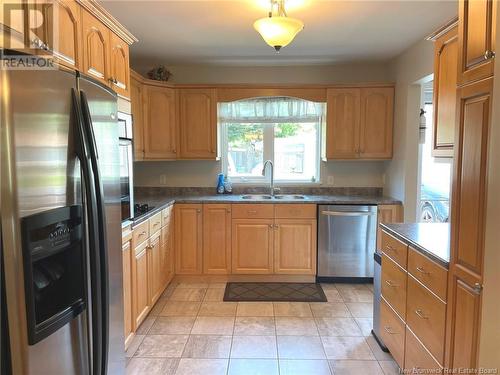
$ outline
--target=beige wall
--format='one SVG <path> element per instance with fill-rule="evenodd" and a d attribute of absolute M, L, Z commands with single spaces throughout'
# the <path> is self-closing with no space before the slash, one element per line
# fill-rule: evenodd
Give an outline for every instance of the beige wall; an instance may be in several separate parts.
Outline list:
<path fill-rule="evenodd" d="M 217 66 L 176 66 L 170 67 L 175 82 L 180 83 L 267 83 L 290 84 L 294 83 L 317 84 L 371 82 L 391 82 L 391 76 L 387 63 L 361 64 L 342 64 L 331 66 L 295 66 L 273 67 L 267 66 L 255 67 L 233 66 L 229 67 Z M 221 172 L 220 162 L 210 161 L 177 161 L 173 162 L 140 162 L 135 164 L 135 186 L 160 186 L 160 175 L 166 175 L 166 186 L 211 186 L 215 184 L 216 175 Z M 334 183 L 330 186 L 345 187 L 383 187 L 385 166 L 383 162 L 328 162 L 321 165 L 321 178 L 326 184 L 327 176 L 334 176 Z M 139 66 L 138 71 L 144 74 L 146 69 L 141 70 Z"/>
<path fill-rule="evenodd" d="M 158 161 L 156 162 L 136 162 L 134 166 L 134 185 L 139 186 L 206 187 L 215 186 L 216 182 L 216 175 L 221 172 L 221 167 L 220 162 L 212 161 L 176 161 L 164 162 Z M 347 161 L 339 161 L 333 162 L 321 163 L 321 176 L 325 186 L 346 187 L 383 187 L 384 171 L 385 169 L 384 162 L 374 161 L 367 162 Z M 327 185 L 328 176 L 334 176 L 333 184 Z M 165 175 L 166 183 L 161 182 L 161 175 Z"/>
<path fill-rule="evenodd" d="M 255 67 L 245 66 L 174 66 L 167 67 L 173 73 L 172 82 L 179 83 L 264 83 L 289 84 L 293 83 L 314 84 L 346 83 L 359 82 L 386 82 L 392 78 L 386 63 L 353 63 L 351 64 L 341 64 L 329 66 L 320 65 L 304 66 L 259 66 Z M 133 66 L 140 73 L 145 76 L 150 67 Z"/>
<path fill-rule="evenodd" d="M 390 63 L 390 69 L 393 75 L 392 80 L 396 82 L 395 97 L 394 140 L 394 158 L 386 163 L 387 168 L 384 189 L 385 194 L 395 197 L 403 201 L 405 208 L 405 221 L 414 222 L 416 218 L 418 167 L 418 138 L 420 95 L 421 91 L 420 82 L 433 73 L 433 42 L 422 40 L 413 45 Z"/>
<path fill-rule="evenodd" d="M 489 162 L 488 169 L 487 202 L 485 244 L 483 296 L 479 358 L 479 366 L 485 368 L 496 368 L 500 371 L 500 305 L 499 301 L 500 271 L 500 253 L 499 249 L 500 237 L 499 226 L 500 218 L 500 165 L 500 64 L 496 59 L 495 64 L 495 74 L 492 116 L 489 145 Z M 496 51 L 500 51 L 500 27 L 497 27 L 496 46 Z"/>

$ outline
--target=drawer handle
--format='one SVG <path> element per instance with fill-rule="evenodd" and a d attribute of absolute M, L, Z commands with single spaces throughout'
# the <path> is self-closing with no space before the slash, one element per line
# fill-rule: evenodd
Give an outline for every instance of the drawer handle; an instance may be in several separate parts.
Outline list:
<path fill-rule="evenodd" d="M 247 213 L 250 214 L 255 214 L 258 212 L 255 210 L 248 210 Z"/>
<path fill-rule="evenodd" d="M 139 233 L 138 237 L 141 237 L 147 234 L 147 232 L 145 231 L 141 231 L 143 232 Z"/>
<path fill-rule="evenodd" d="M 155 227 L 159 225 L 159 222 L 157 222 L 153 224 L 153 227 Z"/>
<path fill-rule="evenodd" d="M 388 286 L 391 287 L 399 287 L 399 285 L 394 283 L 390 280 L 387 280 L 385 281 Z"/>
<path fill-rule="evenodd" d="M 421 309 L 417 309 L 416 311 L 415 309 L 415 313 L 418 314 L 416 315 L 423 319 L 427 319 L 430 317 L 423 315 L 423 311 Z"/>
<path fill-rule="evenodd" d="M 398 333 L 393 331 L 392 331 L 391 327 L 387 326 L 385 326 L 384 329 L 388 334 L 393 335 Z"/>
<path fill-rule="evenodd" d="M 417 267 L 416 270 L 421 273 L 426 275 L 430 275 L 430 272 L 426 271 L 425 270 L 423 267 Z"/>

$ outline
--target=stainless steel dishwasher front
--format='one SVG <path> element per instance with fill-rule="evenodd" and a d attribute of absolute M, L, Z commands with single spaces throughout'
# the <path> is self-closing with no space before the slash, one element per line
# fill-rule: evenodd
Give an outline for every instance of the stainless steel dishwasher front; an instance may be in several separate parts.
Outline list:
<path fill-rule="evenodd" d="M 373 256 L 376 248 L 377 216 L 377 206 L 373 205 L 318 205 L 318 281 L 335 281 L 355 282 L 372 281 L 374 269 Z"/>

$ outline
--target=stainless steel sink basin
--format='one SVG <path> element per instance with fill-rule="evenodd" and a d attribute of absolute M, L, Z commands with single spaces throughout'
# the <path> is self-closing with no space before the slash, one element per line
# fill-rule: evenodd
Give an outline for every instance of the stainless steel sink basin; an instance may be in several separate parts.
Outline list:
<path fill-rule="evenodd" d="M 301 195 L 277 195 L 273 198 L 277 199 L 292 200 L 302 200 L 306 198 L 305 196 Z"/>
<path fill-rule="evenodd" d="M 265 200 L 272 199 L 272 196 L 270 195 L 252 194 L 250 195 L 243 195 L 241 198 L 245 200 Z"/>

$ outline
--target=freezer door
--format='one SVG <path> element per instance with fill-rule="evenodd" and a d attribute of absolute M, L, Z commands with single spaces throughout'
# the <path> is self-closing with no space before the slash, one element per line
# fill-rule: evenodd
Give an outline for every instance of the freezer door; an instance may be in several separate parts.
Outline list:
<path fill-rule="evenodd" d="M 107 373 L 111 375 L 124 373 L 125 364 L 123 314 L 123 277 L 121 245 L 121 207 L 120 174 L 119 133 L 117 119 L 117 96 L 110 89 L 87 77 L 81 76 L 78 83 L 81 96 L 81 104 L 84 117 L 87 109 L 90 115 L 92 143 L 96 150 L 95 156 L 97 161 L 99 178 L 102 190 L 103 215 L 105 219 L 105 254 L 100 258 L 107 263 L 106 277 L 107 285 L 103 299 L 109 301 L 108 306 L 103 306 L 103 309 L 107 309 L 108 318 L 104 334 L 107 334 L 108 349 L 107 356 Z"/>
<path fill-rule="evenodd" d="M 318 210 L 319 223 L 318 234 L 318 277 L 347 278 L 373 278 L 373 255 L 376 245 L 377 206 L 350 206 L 343 205 L 333 206 L 319 205 Z"/>
<path fill-rule="evenodd" d="M 75 72 L 63 70 L 36 70 L 10 71 L 2 70 L 0 90 L 1 106 L 1 209 L 3 259 L 5 268 L 5 288 L 13 372 L 25 374 L 89 374 L 89 358 L 86 314 L 82 313 L 47 337 L 32 345 L 28 344 L 28 319 L 27 306 L 30 302 L 24 285 L 37 289 L 39 294 L 61 296 L 56 290 L 64 287 L 66 278 L 71 276 L 73 263 L 59 253 L 52 259 L 36 263 L 38 247 L 32 249 L 34 271 L 38 272 L 29 285 L 26 281 L 27 271 L 24 265 L 26 258 L 23 254 L 22 232 L 23 220 L 35 216 L 57 211 L 66 207 L 82 207 L 81 175 L 80 164 L 75 154 L 74 107 L 71 98 L 71 90 L 76 88 Z M 46 302 L 44 311 L 35 311 L 42 319 L 51 314 L 52 305 Z M 40 239 L 51 233 L 42 230 L 33 234 L 32 240 Z M 59 226 L 55 233 L 60 232 L 64 238 L 67 227 Z"/>

